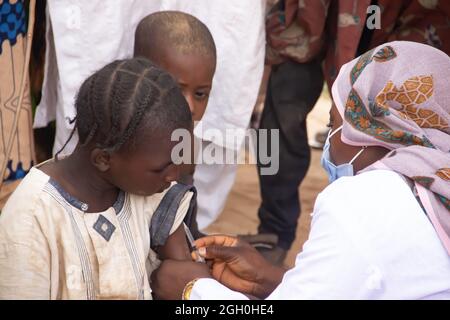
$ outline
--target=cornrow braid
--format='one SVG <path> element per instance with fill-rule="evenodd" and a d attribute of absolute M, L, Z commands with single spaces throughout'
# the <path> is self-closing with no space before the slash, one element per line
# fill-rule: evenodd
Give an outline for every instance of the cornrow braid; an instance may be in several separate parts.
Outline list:
<path fill-rule="evenodd" d="M 135 93 L 140 88 L 144 87 L 144 92 L 145 92 L 143 96 L 138 96 L 135 94 L 132 96 L 137 100 L 134 104 L 134 112 L 127 126 L 123 131 L 122 135 L 114 145 L 110 147 L 111 151 L 121 147 L 134 133 L 139 125 L 148 107 L 156 102 L 159 92 L 158 92 L 152 88 L 145 88 L 144 82 L 140 75 L 135 87 Z M 156 91 L 156 94 L 152 95 L 152 91 Z M 151 103 L 151 98 L 153 98 L 153 103 Z"/>
<path fill-rule="evenodd" d="M 84 124 L 89 128 L 89 132 L 86 138 L 84 143 L 81 145 L 87 145 L 92 139 L 95 135 L 98 129 L 98 125 L 97 114 L 91 110 L 92 117 L 91 121 L 93 122 Z M 88 86 L 89 93 L 87 97 L 86 96 L 87 102 L 87 106 L 92 109 L 93 106 L 96 105 L 96 101 L 93 99 L 95 95 L 93 93 L 93 89 L 95 85 L 95 81 L 97 80 L 97 75 L 95 74 L 87 81 L 86 86 Z M 77 125 L 75 125 L 76 129 Z"/>
<path fill-rule="evenodd" d="M 121 77 L 119 77 L 119 71 L 122 65 L 123 65 L 127 62 L 123 61 L 117 65 L 113 71 L 104 93 L 103 98 L 106 99 L 106 103 L 111 104 L 114 109 L 109 113 L 110 121 L 110 131 L 117 134 L 120 132 L 120 111 L 117 109 L 126 93 L 127 89 L 129 90 Z M 110 135 L 104 142 L 104 145 L 108 145 L 115 139 L 114 135 Z"/>
<path fill-rule="evenodd" d="M 141 129 L 146 129 L 145 134 L 150 133 L 156 130 L 174 130 L 178 128 L 191 128 L 192 120 L 188 105 L 176 83 L 170 75 L 157 67 L 149 61 L 143 58 L 132 58 L 134 59 L 117 60 L 107 65 L 89 77 L 81 86 L 75 101 L 75 106 L 77 113 L 74 129 L 58 155 L 72 138 L 75 128 L 78 132 L 80 145 L 85 146 L 94 142 L 96 147 L 112 152 L 116 151 L 136 138 Z"/>

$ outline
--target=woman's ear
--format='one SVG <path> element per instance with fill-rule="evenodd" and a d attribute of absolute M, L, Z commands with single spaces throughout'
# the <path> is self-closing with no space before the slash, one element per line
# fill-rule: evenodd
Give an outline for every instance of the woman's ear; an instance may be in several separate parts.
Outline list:
<path fill-rule="evenodd" d="M 110 167 L 110 153 L 104 150 L 98 148 L 94 148 L 91 152 L 90 157 L 91 163 L 101 172 L 106 172 Z"/>

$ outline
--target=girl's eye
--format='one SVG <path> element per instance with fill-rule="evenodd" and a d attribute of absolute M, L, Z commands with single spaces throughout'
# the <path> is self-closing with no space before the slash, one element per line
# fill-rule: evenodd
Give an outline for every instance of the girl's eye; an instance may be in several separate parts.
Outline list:
<path fill-rule="evenodd" d="M 149 170 L 153 173 L 157 173 L 157 174 L 161 173 L 165 170 L 170 166 L 173 165 L 173 162 L 169 162 L 171 163 L 168 163 L 163 167 L 159 169 L 157 169 Z"/>
<path fill-rule="evenodd" d="M 150 170 L 150 173 L 157 174 L 159 174 L 163 172 L 167 167 L 166 165 L 165 167 L 158 169 L 156 169 Z"/>

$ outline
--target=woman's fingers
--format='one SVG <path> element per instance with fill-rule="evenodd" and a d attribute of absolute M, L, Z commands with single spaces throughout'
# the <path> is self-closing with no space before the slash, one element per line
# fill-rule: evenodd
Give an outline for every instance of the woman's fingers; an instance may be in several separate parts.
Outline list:
<path fill-rule="evenodd" d="M 195 241 L 197 248 L 213 246 L 213 245 L 218 246 L 225 246 L 229 247 L 232 246 L 236 246 L 238 240 L 236 237 L 225 235 L 212 235 L 204 237 L 203 237 Z"/>

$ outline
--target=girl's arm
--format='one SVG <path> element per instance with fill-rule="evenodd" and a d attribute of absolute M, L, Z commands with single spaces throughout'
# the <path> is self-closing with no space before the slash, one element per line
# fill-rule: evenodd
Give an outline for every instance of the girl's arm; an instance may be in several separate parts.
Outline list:
<path fill-rule="evenodd" d="M 160 260 L 170 259 L 177 260 L 192 260 L 185 233 L 183 226 L 183 224 L 181 224 L 174 233 L 170 235 L 165 244 L 165 245 L 157 248 L 157 252 Z"/>

